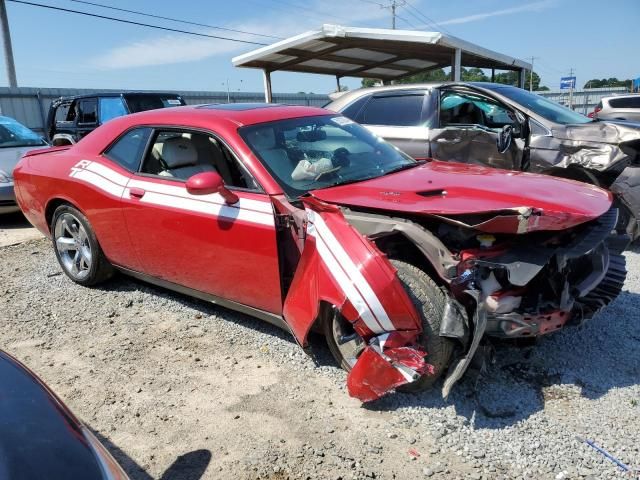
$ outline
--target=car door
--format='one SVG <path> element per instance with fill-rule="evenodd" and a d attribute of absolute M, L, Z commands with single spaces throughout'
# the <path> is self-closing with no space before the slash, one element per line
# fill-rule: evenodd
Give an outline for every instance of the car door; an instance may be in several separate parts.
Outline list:
<path fill-rule="evenodd" d="M 129 183 L 123 197 L 124 214 L 133 246 L 138 255 L 143 273 L 170 283 L 275 314 L 281 314 L 282 303 L 276 234 L 273 208 L 270 200 L 237 157 L 221 139 L 209 133 L 182 128 L 157 128 L 153 135 L 140 170 Z M 194 195 L 187 191 L 186 180 L 196 173 L 217 170 L 225 181 L 225 185 L 239 197 L 239 203 L 227 205 L 220 194 Z"/>
<path fill-rule="evenodd" d="M 429 130 L 429 141 L 431 157 L 438 160 L 481 164 L 497 168 L 520 170 L 525 142 L 520 138 L 521 127 L 518 122 L 515 112 L 500 102 L 480 93 L 468 89 L 450 88 L 440 88 L 439 93 L 438 116 L 438 126 Z M 499 134 L 506 125 L 510 125 L 514 131 L 513 140 L 504 152 L 499 151 L 497 143 Z"/>
<path fill-rule="evenodd" d="M 428 141 L 429 118 L 425 113 L 425 103 L 428 98 L 428 92 L 424 90 L 403 90 L 376 93 L 370 96 L 368 100 L 359 110 L 352 119 L 365 126 L 374 133 L 388 141 L 416 159 L 422 159 L 428 157 Z"/>

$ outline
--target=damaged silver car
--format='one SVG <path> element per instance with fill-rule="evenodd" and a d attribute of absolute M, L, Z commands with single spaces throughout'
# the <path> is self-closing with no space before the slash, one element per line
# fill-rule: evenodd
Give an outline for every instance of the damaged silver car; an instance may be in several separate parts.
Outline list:
<path fill-rule="evenodd" d="M 540 173 L 581 181 L 609 189 L 616 197 L 616 205 L 620 213 L 617 229 L 636 239 L 640 234 L 640 124 L 593 120 L 540 96 L 512 86 L 480 82 L 475 83 L 458 82 L 452 83 L 390 86 L 362 89 L 333 95 L 334 101 L 325 107 L 340 113 L 360 123 L 417 159 L 431 158 L 439 160 L 482 164 L 491 167 Z"/>

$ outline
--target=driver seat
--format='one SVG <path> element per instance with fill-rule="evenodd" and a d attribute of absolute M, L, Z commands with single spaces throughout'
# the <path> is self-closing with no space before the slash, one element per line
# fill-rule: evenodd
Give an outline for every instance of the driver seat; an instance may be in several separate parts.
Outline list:
<path fill-rule="evenodd" d="M 214 167 L 207 163 L 200 163 L 198 152 L 193 144 L 191 139 L 183 136 L 166 139 L 162 147 L 162 160 L 166 168 L 158 174 L 161 176 L 174 177 L 179 179 L 186 180 L 190 177 L 196 174 L 209 171 L 217 171 Z"/>
<path fill-rule="evenodd" d="M 267 164 L 270 169 L 280 180 L 287 183 L 291 183 L 291 175 L 295 167 L 288 155 L 287 151 L 277 145 L 275 130 L 271 127 L 266 127 L 251 131 L 249 135 L 249 142 L 259 153 L 262 158 Z"/>

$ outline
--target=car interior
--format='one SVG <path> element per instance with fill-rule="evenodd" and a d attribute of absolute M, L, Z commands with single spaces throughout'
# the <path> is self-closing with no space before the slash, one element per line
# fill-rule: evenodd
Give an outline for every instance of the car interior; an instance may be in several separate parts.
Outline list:
<path fill-rule="evenodd" d="M 494 130 L 500 130 L 506 125 L 511 125 L 515 123 L 515 119 L 513 113 L 494 101 L 480 96 L 470 95 L 466 95 L 455 92 L 446 92 L 441 96 L 440 111 L 440 122 L 441 126 L 455 125 L 479 125 L 487 127 Z"/>
<path fill-rule="evenodd" d="M 244 169 L 226 147 L 213 137 L 208 134 L 171 131 L 157 133 L 152 147 L 143 164 L 142 173 L 177 179 L 185 181 L 192 176 L 199 173 L 210 171 L 217 171 L 224 180 L 224 185 L 254 190 L 260 189 L 252 176 Z"/>

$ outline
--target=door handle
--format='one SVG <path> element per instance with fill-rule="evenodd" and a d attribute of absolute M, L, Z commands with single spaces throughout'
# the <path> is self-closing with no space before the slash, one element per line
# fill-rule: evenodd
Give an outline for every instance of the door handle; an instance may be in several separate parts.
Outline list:
<path fill-rule="evenodd" d="M 142 198 L 146 192 L 145 191 L 144 189 L 136 187 L 133 187 L 129 189 L 129 193 L 130 197 L 137 198 Z"/>
<path fill-rule="evenodd" d="M 462 140 L 459 138 L 448 139 L 446 138 L 440 138 L 436 140 L 438 142 L 436 143 L 447 144 L 456 144 L 461 142 Z"/>

